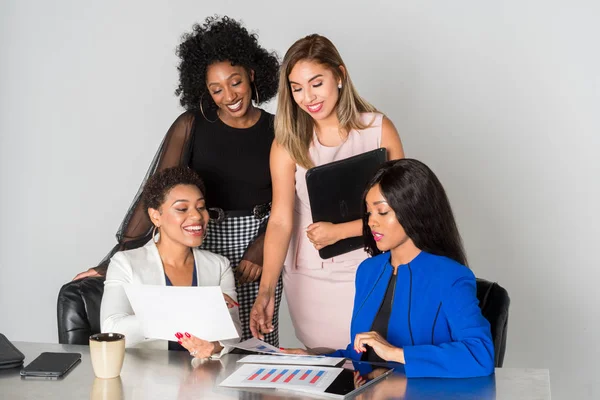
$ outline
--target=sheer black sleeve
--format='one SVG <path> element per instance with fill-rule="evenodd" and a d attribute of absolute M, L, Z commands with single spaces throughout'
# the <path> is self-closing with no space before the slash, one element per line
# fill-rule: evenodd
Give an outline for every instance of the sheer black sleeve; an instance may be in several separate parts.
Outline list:
<path fill-rule="evenodd" d="M 169 167 L 187 165 L 189 161 L 195 115 L 192 111 L 186 111 L 177 118 L 166 134 L 127 212 L 116 234 L 117 242 L 116 246 L 109 252 L 95 269 L 100 274 L 104 276 L 111 257 L 118 251 L 137 248 L 142 246 L 151 239 L 152 225 L 141 200 L 142 190 L 147 179 L 155 173 Z"/>

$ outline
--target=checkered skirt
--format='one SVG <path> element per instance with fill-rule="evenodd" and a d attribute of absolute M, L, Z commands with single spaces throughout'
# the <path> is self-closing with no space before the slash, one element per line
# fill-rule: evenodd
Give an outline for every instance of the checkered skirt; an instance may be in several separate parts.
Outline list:
<path fill-rule="evenodd" d="M 258 219 L 252 216 L 229 217 L 220 222 L 209 220 L 206 237 L 201 247 L 206 250 L 219 254 L 228 258 L 235 275 L 239 263 L 247 247 L 257 235 L 259 229 L 262 223 L 266 222 L 268 215 L 262 219 Z M 251 309 L 258 293 L 259 281 L 238 285 L 236 276 L 236 285 L 240 310 L 240 318 L 242 326 L 242 341 L 252 337 L 249 327 L 249 318 Z M 279 309 L 282 293 L 282 281 L 280 277 L 276 288 L 275 303 L 275 310 L 273 319 L 274 329 L 272 333 L 265 335 L 265 341 L 274 346 L 279 347 L 278 323 Z"/>

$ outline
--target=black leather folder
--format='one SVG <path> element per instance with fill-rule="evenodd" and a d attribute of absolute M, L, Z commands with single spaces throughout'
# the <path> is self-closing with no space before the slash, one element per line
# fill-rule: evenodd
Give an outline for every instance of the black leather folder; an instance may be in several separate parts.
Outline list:
<path fill-rule="evenodd" d="M 313 221 L 318 222 L 324 221 L 334 223 L 340 223 L 347 222 L 362 218 L 362 196 L 368 182 L 380 165 L 387 160 L 386 148 L 380 148 L 345 159 L 326 164 L 309 169 L 306 174 L 306 180 Z M 364 247 L 364 239 L 360 236 L 345 239 L 319 250 L 319 254 L 322 259 L 327 259 Z"/>
<path fill-rule="evenodd" d="M 25 357 L 4 335 L 0 333 L 0 369 L 14 368 L 22 366 Z"/>

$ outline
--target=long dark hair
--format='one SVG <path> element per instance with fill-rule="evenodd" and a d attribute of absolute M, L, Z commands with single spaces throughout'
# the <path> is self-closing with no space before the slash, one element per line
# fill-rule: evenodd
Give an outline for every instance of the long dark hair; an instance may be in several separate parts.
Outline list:
<path fill-rule="evenodd" d="M 363 196 L 363 207 L 365 207 L 366 193 L 378 183 L 382 194 L 395 213 L 398 220 L 408 236 L 420 250 L 433 254 L 447 257 L 467 266 L 467 261 L 461 238 L 453 214 L 448 198 L 442 185 L 431 169 L 421 162 L 413 159 L 402 159 L 385 162 L 378 170 L 369 182 Z M 377 247 L 368 224 L 368 216 L 365 211 L 363 219 L 363 234 L 365 242 L 365 250 L 371 255 L 376 255 L 382 253 Z"/>

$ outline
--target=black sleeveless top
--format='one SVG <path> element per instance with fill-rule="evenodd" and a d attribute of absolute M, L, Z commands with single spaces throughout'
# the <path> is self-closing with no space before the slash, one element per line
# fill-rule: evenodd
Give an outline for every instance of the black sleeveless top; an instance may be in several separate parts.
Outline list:
<path fill-rule="evenodd" d="M 387 340 L 388 329 L 394 298 L 397 279 L 398 275 L 392 275 L 390 278 L 385 295 L 378 312 L 375 317 L 372 325 L 371 330 L 379 333 L 383 338 Z M 366 348 L 366 352 L 361 356 L 361 361 L 376 362 L 385 362 L 373 349 L 373 348 L 367 345 Z"/>
<path fill-rule="evenodd" d="M 217 118 L 216 113 L 207 113 L 207 117 L 214 122 L 210 122 L 198 111 L 195 118 L 190 160 L 190 167 L 200 175 L 206 186 L 206 202 L 208 207 L 219 207 L 225 210 L 250 210 L 256 205 L 270 203 L 272 196 L 271 178 L 269 167 L 269 158 L 270 150 L 274 137 L 274 116 L 261 109 L 261 115 L 256 124 L 250 128 L 242 129 L 230 127 Z"/>

